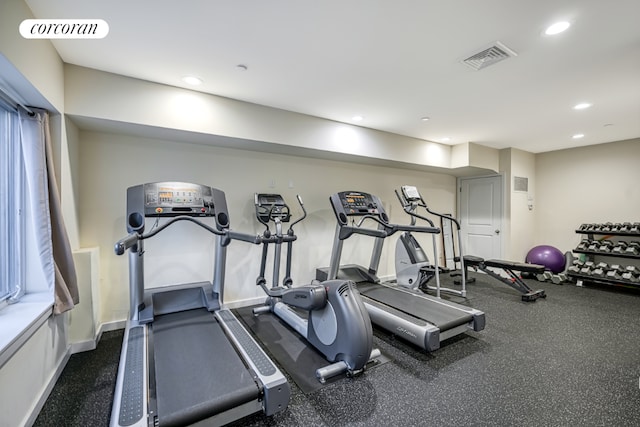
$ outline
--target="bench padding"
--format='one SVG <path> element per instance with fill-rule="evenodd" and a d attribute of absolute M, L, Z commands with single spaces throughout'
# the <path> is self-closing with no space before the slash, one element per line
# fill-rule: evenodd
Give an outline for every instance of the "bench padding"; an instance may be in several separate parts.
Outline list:
<path fill-rule="evenodd" d="M 502 260 L 486 260 L 484 262 L 485 266 L 490 267 L 500 268 L 523 272 L 538 274 L 544 273 L 545 267 L 541 265 L 525 263 L 521 263 L 513 262 Z"/>

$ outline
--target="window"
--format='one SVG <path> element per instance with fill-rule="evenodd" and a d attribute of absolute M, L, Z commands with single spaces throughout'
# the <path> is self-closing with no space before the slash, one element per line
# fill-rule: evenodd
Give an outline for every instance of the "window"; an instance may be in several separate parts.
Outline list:
<path fill-rule="evenodd" d="M 17 297 L 24 293 L 25 263 L 25 242 L 26 238 L 25 211 L 26 178 L 19 133 L 18 115 L 15 109 L 0 99 L 0 306 L 6 304 L 9 300 Z"/>

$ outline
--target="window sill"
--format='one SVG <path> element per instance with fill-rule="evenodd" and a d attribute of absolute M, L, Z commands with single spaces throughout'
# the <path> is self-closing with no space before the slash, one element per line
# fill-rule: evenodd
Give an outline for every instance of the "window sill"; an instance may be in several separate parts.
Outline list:
<path fill-rule="evenodd" d="M 22 297 L 19 302 L 5 307 L 0 312 L 0 368 L 10 359 L 42 324 L 51 316 L 53 303 L 51 294 L 47 292 L 36 293 L 28 294 Z"/>

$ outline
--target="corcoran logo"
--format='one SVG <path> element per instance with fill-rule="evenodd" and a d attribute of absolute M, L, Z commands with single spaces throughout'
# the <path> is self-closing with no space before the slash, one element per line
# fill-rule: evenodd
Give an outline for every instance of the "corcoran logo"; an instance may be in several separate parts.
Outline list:
<path fill-rule="evenodd" d="M 30 39 L 101 39 L 107 36 L 109 32 L 109 26 L 106 21 L 99 19 L 28 19 L 21 22 L 19 29 L 20 34 L 25 38 Z"/>
<path fill-rule="evenodd" d="M 399 326 L 398 328 L 397 326 L 397 331 L 398 331 L 405 334 L 410 336 L 414 338 L 418 337 L 417 336 L 416 334 L 404 328 Z"/>

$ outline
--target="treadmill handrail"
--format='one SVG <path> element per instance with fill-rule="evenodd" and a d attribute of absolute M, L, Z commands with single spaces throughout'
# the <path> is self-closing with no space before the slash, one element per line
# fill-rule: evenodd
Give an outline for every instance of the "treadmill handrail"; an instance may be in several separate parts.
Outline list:
<path fill-rule="evenodd" d="M 433 234 L 439 234 L 441 231 L 439 227 L 423 226 L 405 225 L 397 224 L 389 224 L 392 231 L 388 233 L 388 237 L 398 231 L 419 232 Z"/>
<path fill-rule="evenodd" d="M 115 243 L 114 248 L 116 255 L 123 255 L 125 251 L 136 244 L 140 239 L 140 235 L 136 232 L 132 232 L 127 236 L 121 239 Z"/>
<path fill-rule="evenodd" d="M 384 230 L 372 229 L 368 228 L 364 228 L 349 226 L 340 226 L 339 239 L 344 240 L 350 237 L 351 235 L 356 234 L 368 235 L 368 236 L 384 238 L 389 234 Z"/>
<path fill-rule="evenodd" d="M 209 226 L 193 217 L 184 215 L 182 215 L 173 218 L 162 225 L 158 227 L 146 234 L 140 235 L 140 240 L 147 239 L 153 237 L 163 230 L 177 222 L 182 221 L 190 221 L 212 233 L 218 235 L 224 235 L 226 231 L 221 231 Z"/>
<path fill-rule="evenodd" d="M 257 245 L 263 243 L 263 237 L 259 235 L 254 235 L 240 232 L 231 230 L 227 230 L 223 233 L 227 239 L 223 243 L 223 247 L 229 244 L 231 240 L 238 240 L 246 242 L 255 244 Z"/>
<path fill-rule="evenodd" d="M 347 226 L 341 225 L 339 236 L 340 240 L 344 240 L 355 234 L 359 234 L 382 238 L 388 237 L 399 231 L 419 232 L 423 233 L 438 234 L 441 232 L 440 228 L 436 227 L 394 224 L 385 222 L 373 215 L 364 215 L 361 219 L 355 226 Z M 361 225 L 365 219 L 370 219 L 380 224 L 385 229 L 380 229 L 362 228 Z"/>
<path fill-rule="evenodd" d="M 146 234 L 139 234 L 134 232 L 116 242 L 114 249 L 116 255 L 122 255 L 128 249 L 135 245 L 138 241 L 151 238 L 175 223 L 181 221 L 189 221 L 205 229 L 213 234 L 220 236 L 224 236 L 223 246 L 228 245 L 231 240 L 238 240 L 256 244 L 261 244 L 264 238 L 259 235 L 253 235 L 235 231 L 228 229 L 218 230 L 200 221 L 193 217 L 183 215 L 175 217 Z"/>

